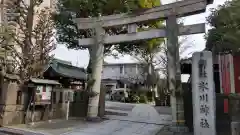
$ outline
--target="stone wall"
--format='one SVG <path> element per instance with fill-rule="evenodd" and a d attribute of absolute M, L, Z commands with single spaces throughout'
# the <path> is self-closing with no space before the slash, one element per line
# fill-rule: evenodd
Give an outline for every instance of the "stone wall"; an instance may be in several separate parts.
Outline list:
<path fill-rule="evenodd" d="M 1 116 L 1 125 L 5 125 L 18 124 L 23 123 L 24 113 L 23 108 L 25 108 L 21 105 L 2 105 L 1 107 L 3 110 Z"/>
<path fill-rule="evenodd" d="M 21 117 L 22 118 L 24 114 L 24 112 L 23 114 L 24 106 L 21 104 L 17 105 L 16 103 L 17 99 L 17 93 L 19 89 L 18 84 L 15 82 L 5 82 L 2 87 L 1 94 L 1 102 L 0 106 L 1 110 L 1 125 L 7 125 L 13 123 L 21 123 L 22 121 Z"/>
<path fill-rule="evenodd" d="M 29 95 L 28 94 L 27 90 L 25 89 L 20 90 L 19 86 L 17 83 L 13 82 L 5 82 L 2 87 L 2 90 L 0 91 L 1 95 L 0 102 L 0 109 L 1 113 L 0 118 L 0 125 L 4 126 L 5 125 L 22 124 L 31 122 L 31 111 L 26 112 L 28 104 L 27 105 L 27 100 Z M 39 121 L 51 119 L 62 118 L 64 109 L 62 109 L 62 103 L 57 103 L 53 105 L 53 113 L 52 117 L 48 114 L 50 114 L 48 109 L 39 109 L 34 111 L 34 121 Z"/>

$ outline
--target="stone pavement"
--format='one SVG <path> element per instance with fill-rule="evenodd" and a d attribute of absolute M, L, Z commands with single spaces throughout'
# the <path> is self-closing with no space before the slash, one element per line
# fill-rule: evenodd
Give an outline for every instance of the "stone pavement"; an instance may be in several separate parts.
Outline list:
<path fill-rule="evenodd" d="M 131 110 L 133 111 L 128 112 L 128 115 L 126 116 L 121 116 L 107 115 L 108 118 L 113 120 L 130 121 L 138 123 L 144 123 L 160 125 L 166 125 L 171 124 L 171 115 L 165 114 L 159 114 L 153 106 L 144 104 L 138 104 Z"/>
<path fill-rule="evenodd" d="M 15 129 L 14 134 L 15 132 L 16 131 L 21 131 L 32 132 L 33 135 L 35 135 L 35 133 L 47 135 L 60 135 L 60 134 L 69 132 L 73 130 L 74 129 L 84 129 L 94 125 L 98 125 L 100 123 L 90 123 L 81 119 L 72 118 L 68 120 L 54 120 L 51 122 L 38 122 L 33 125 L 28 125 L 24 124 L 9 126 L 5 127 L 5 129 L 4 128 L 0 128 L 0 129 L 4 129 L 4 131 L 7 128 L 11 129 Z"/>
<path fill-rule="evenodd" d="M 127 121 L 115 120 L 108 120 L 103 122 L 100 125 L 91 127 L 84 129 L 77 129 L 70 132 L 63 134 L 66 135 L 126 135 L 155 135 L 159 130 L 163 126 L 159 125 L 144 123 L 140 123 Z"/>
<path fill-rule="evenodd" d="M 47 135 L 42 133 L 39 132 L 29 131 L 25 129 L 24 130 L 20 129 L 12 128 L 11 128 L 4 127 L 0 128 L 0 135 Z"/>
<path fill-rule="evenodd" d="M 46 122 L 43 124 L 37 124 L 32 127 L 26 127 L 26 125 L 10 127 L 10 128 L 19 129 L 27 131 L 37 131 L 28 135 L 37 135 L 36 132 L 38 133 L 38 135 L 42 134 L 47 135 L 122 135 L 126 134 L 133 135 L 156 135 L 163 127 L 171 122 L 171 115 L 165 114 L 159 114 L 153 106 L 144 104 L 135 104 L 115 103 L 107 102 L 106 108 L 114 110 L 119 110 L 124 111 L 128 114 L 126 116 L 106 115 L 106 120 L 99 123 L 93 123 L 82 120 L 75 119 L 54 121 L 51 123 Z"/>
<path fill-rule="evenodd" d="M 109 115 L 105 116 L 110 119 L 105 121 L 100 124 L 84 129 L 76 129 L 63 135 L 122 135 L 126 134 L 133 135 L 156 135 L 165 125 L 170 123 L 171 121 L 171 116 L 169 115 L 163 115 L 159 114 L 153 106 L 144 104 L 136 104 L 131 111 L 125 111 L 129 113 L 128 114 L 127 116 L 119 116 Z M 115 103 L 118 104 L 119 106 L 119 103 Z"/>

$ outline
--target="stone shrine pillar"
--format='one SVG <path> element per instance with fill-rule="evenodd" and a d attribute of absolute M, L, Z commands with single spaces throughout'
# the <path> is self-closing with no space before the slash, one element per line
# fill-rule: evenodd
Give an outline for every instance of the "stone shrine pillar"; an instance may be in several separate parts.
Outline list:
<path fill-rule="evenodd" d="M 167 49 L 168 49 L 167 53 L 168 65 L 167 63 L 168 74 L 168 78 L 169 90 L 171 91 L 171 95 L 170 99 L 172 112 L 172 120 L 173 124 L 178 124 L 182 125 L 185 119 L 184 118 L 184 114 L 183 97 L 181 93 L 183 93 L 181 82 L 181 73 L 180 62 L 178 37 L 179 33 L 179 28 L 177 22 L 177 17 L 175 14 L 175 12 L 173 12 L 173 14 L 167 18 L 166 22 L 167 26 L 167 32 L 166 30 L 167 38 Z"/>
<path fill-rule="evenodd" d="M 192 89 L 193 109 L 193 115 L 194 131 L 194 135 L 216 135 L 215 118 L 215 92 L 213 76 L 213 67 L 212 52 L 208 51 L 205 51 L 201 52 L 197 52 L 193 54 L 192 71 Z"/>
<path fill-rule="evenodd" d="M 96 96 L 92 97 L 89 98 L 89 103 L 88 108 L 87 119 L 90 120 L 96 120 L 98 119 L 98 115 L 99 105 L 103 105 L 101 103 L 99 104 L 100 93 L 101 81 L 102 70 L 103 62 L 104 47 L 103 40 L 103 36 L 105 35 L 105 31 L 102 27 L 98 25 L 95 29 L 95 43 L 96 44 L 92 45 L 91 51 L 92 63 L 92 79 L 96 80 L 95 81 L 92 87 L 92 91 L 98 93 Z"/>

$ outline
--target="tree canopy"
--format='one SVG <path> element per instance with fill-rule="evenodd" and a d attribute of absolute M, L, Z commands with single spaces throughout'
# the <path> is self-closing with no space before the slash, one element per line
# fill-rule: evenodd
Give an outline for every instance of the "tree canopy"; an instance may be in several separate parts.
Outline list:
<path fill-rule="evenodd" d="M 77 29 L 77 25 L 73 22 L 73 18 L 76 17 L 97 17 L 99 14 L 104 15 L 108 15 L 116 13 L 126 12 L 129 10 L 126 1 L 118 0 L 58 0 L 57 3 L 57 8 L 58 12 L 54 15 L 54 18 L 57 30 L 57 38 L 58 42 L 65 44 L 67 47 L 75 49 L 84 49 L 79 46 L 78 45 L 78 39 L 83 37 L 87 37 L 91 36 L 89 31 L 87 30 L 79 30 Z"/>
<path fill-rule="evenodd" d="M 58 0 L 57 5 L 57 9 L 58 11 L 56 15 L 55 13 L 55 20 L 57 31 L 57 38 L 59 42 L 64 44 L 68 46 L 67 47 L 75 49 L 85 49 L 79 46 L 78 45 L 78 39 L 83 37 L 87 37 L 91 36 L 89 30 L 79 30 L 77 29 L 77 25 L 71 20 L 75 17 L 95 17 L 99 15 L 99 14 L 104 15 L 110 15 L 118 13 L 124 13 L 134 11 L 145 8 L 151 8 L 155 6 L 159 6 L 161 1 L 157 0 L 103 0 Z M 119 28 L 113 28 L 106 30 L 107 33 L 111 35 L 113 34 L 117 34 L 126 33 L 127 31 L 126 27 L 123 27 Z M 107 50 L 113 45 L 108 45 L 110 46 L 106 46 L 106 50 Z M 118 49 L 125 51 L 122 47 Z M 127 45 L 125 44 L 120 44 L 123 45 Z"/>
<path fill-rule="evenodd" d="M 206 49 L 211 50 L 216 53 L 223 52 L 238 52 L 240 47 L 240 15 L 239 17 L 240 11 L 240 0 L 231 0 L 233 1 L 228 1 L 223 5 L 219 6 L 217 9 L 213 9 L 211 14 L 207 19 L 209 23 L 213 28 L 209 30 L 208 34 L 206 36 L 207 41 L 206 44 Z"/>

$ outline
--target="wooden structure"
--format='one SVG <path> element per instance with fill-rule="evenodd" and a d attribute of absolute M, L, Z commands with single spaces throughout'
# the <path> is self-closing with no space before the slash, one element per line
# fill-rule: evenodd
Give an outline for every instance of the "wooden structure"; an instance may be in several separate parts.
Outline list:
<path fill-rule="evenodd" d="M 56 94 L 57 99 L 53 101 L 57 104 L 55 106 L 63 109 L 64 118 L 67 115 L 65 111 L 68 110 L 67 108 L 69 108 L 69 117 L 71 116 L 76 117 L 85 117 L 87 111 L 88 97 L 85 91 L 86 73 L 84 68 L 80 68 L 72 65 L 71 62 L 58 59 L 53 59 L 46 68 L 44 74 L 44 78 L 46 79 L 57 80 L 62 86 L 62 88 L 54 90 L 54 95 Z M 66 96 L 69 91 L 73 91 L 70 93 L 73 93 L 72 101 L 68 107 L 67 103 L 67 99 Z"/>
<path fill-rule="evenodd" d="M 51 62 L 52 65 L 48 65 L 44 74 L 47 79 L 42 79 L 32 78 L 27 82 L 26 82 L 24 87 L 19 87 L 19 78 L 15 73 L 14 75 L 11 68 L 10 70 L 8 64 L 0 78 L 1 84 L 0 97 L 0 125 L 4 126 L 5 125 L 20 124 L 32 122 L 41 121 L 59 118 L 65 118 L 67 113 L 66 108 L 70 108 L 69 109 L 71 116 L 78 117 L 82 117 L 86 116 L 86 108 L 87 102 L 84 102 L 87 100 L 85 95 L 81 93 L 76 93 L 77 96 L 74 98 L 75 102 L 71 102 L 73 99 L 73 91 L 78 87 L 84 87 L 85 75 L 84 69 L 76 67 L 71 65 L 65 61 L 58 60 L 58 62 Z M 71 93 L 70 107 L 65 101 L 70 99 L 69 93 Z M 0 67 L 0 71 L 2 71 L 3 67 Z M 59 87 L 63 85 L 66 88 Z M 83 97 L 82 99 L 78 99 L 79 97 Z M 55 80 L 49 80 L 53 78 Z M 78 90 L 83 88 L 77 88 Z"/>
<path fill-rule="evenodd" d="M 61 60 L 57 59 L 53 59 L 50 63 L 46 68 L 45 72 L 44 73 L 44 78 L 53 80 L 57 80 L 62 84 L 63 88 L 70 88 L 83 89 L 85 84 L 86 76 L 85 70 L 84 68 L 80 68 L 72 65 L 71 62 Z"/>
<path fill-rule="evenodd" d="M 173 123 L 178 123 L 184 121 L 183 114 L 183 103 L 182 98 L 177 95 L 176 91 L 181 92 L 181 75 L 179 55 L 178 38 L 179 35 L 185 35 L 201 33 L 205 32 L 205 24 L 200 24 L 185 26 L 179 26 L 177 23 L 177 18 L 201 13 L 205 12 L 207 4 L 212 4 L 213 0 L 184 0 L 177 2 L 148 9 L 144 11 L 135 13 L 128 14 L 126 13 L 100 17 L 94 18 L 79 18 L 75 19 L 79 29 L 94 29 L 95 33 L 96 34 L 94 38 L 89 38 L 79 39 L 79 45 L 86 47 L 91 47 L 92 51 L 91 57 L 92 57 L 94 62 L 93 71 L 93 78 L 95 82 L 93 86 L 93 91 L 100 92 L 101 75 L 103 60 L 102 61 L 104 46 L 104 44 L 116 44 L 122 42 L 128 42 L 140 40 L 146 40 L 155 38 L 166 37 L 167 41 L 168 55 L 167 54 L 168 62 L 168 74 L 169 90 L 172 91 L 171 100 Z M 166 19 L 166 28 L 160 29 L 152 29 L 147 31 L 137 32 L 136 27 L 137 23 L 146 22 L 161 19 Z M 124 25 L 128 25 L 128 33 L 119 35 L 109 36 L 105 35 L 105 31 L 104 28 L 116 27 L 120 27 Z M 89 113 L 89 117 L 97 117 L 97 112 L 99 97 L 95 97 L 89 101 L 90 111 L 96 111 L 94 112 Z"/>
<path fill-rule="evenodd" d="M 26 90 L 27 96 L 25 99 L 25 113 L 26 111 L 25 121 L 26 123 L 26 119 L 29 119 L 29 115 L 30 113 L 31 122 L 34 122 L 35 120 L 35 114 L 34 116 L 35 111 L 39 111 L 43 113 L 43 115 L 46 114 L 48 114 L 47 119 L 52 119 L 53 108 L 54 100 L 56 100 L 56 92 L 54 95 L 53 90 L 56 87 L 60 87 L 60 83 L 56 81 L 51 80 L 41 79 L 31 78 L 27 83 L 28 88 Z M 42 116 L 45 117 L 47 116 Z M 45 113 L 46 112 L 48 113 Z"/>

